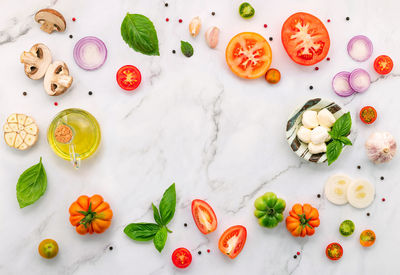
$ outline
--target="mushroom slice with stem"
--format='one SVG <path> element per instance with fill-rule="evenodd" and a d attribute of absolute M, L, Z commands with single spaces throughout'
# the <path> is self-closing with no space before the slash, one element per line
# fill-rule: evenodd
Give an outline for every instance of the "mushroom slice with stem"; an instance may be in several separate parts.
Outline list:
<path fill-rule="evenodd" d="M 51 52 L 47 46 L 43 44 L 39 43 L 32 46 L 28 53 L 24 51 L 21 55 L 20 60 L 24 65 L 25 74 L 30 78 L 34 80 L 41 79 L 45 74 L 49 65 L 51 64 L 52 60 Z"/>
<path fill-rule="evenodd" d="M 47 70 L 44 79 L 44 88 L 47 93 L 52 96 L 57 96 L 63 94 L 71 85 L 74 79 L 69 75 L 69 71 L 67 66 L 64 62 L 60 61 L 56 61 L 50 65 Z"/>
<path fill-rule="evenodd" d="M 66 27 L 66 22 L 62 14 L 57 11 L 53 9 L 43 9 L 38 11 L 35 15 L 35 21 L 41 24 L 41 29 L 46 32 L 50 34 L 55 31 L 61 32 L 65 31 Z"/>

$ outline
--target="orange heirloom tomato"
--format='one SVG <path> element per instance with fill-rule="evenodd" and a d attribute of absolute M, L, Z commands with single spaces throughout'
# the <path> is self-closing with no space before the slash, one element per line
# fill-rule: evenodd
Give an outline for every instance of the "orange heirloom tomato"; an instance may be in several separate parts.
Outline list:
<path fill-rule="evenodd" d="M 77 232 L 82 235 L 89 233 L 89 234 L 98 233 L 102 233 L 110 226 L 113 215 L 113 213 L 108 203 L 103 200 L 102 196 L 98 195 L 93 195 L 91 198 L 85 195 L 81 195 L 74 203 L 72 203 L 69 209 L 70 217 L 69 219 L 72 225 L 76 227 Z"/>
<path fill-rule="evenodd" d="M 368 247 L 373 245 L 376 239 L 376 235 L 375 235 L 374 231 L 370 230 L 364 230 L 360 235 L 360 244 L 365 247 Z"/>
<path fill-rule="evenodd" d="M 304 237 L 307 235 L 312 236 L 315 232 L 315 228 L 320 225 L 319 214 L 317 209 L 308 204 L 300 205 L 302 204 L 295 204 L 292 209 L 289 213 L 289 215 L 286 219 L 286 228 L 293 236 L 298 237 Z"/>

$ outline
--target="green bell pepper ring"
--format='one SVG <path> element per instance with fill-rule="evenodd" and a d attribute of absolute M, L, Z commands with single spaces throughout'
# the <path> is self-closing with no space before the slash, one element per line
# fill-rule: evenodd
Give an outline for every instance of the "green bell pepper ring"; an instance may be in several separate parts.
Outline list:
<path fill-rule="evenodd" d="M 254 212 L 254 214 L 258 220 L 259 224 L 264 227 L 271 228 L 276 227 L 283 219 L 283 212 L 286 206 L 285 200 L 278 198 L 273 192 L 268 192 L 263 195 L 255 200 L 254 205 L 256 209 Z"/>

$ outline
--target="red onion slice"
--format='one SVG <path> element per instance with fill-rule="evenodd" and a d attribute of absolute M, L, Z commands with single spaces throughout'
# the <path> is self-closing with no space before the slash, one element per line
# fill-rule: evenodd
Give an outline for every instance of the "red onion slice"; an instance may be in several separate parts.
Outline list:
<path fill-rule="evenodd" d="M 371 81 L 369 73 L 363 69 L 359 68 L 352 71 L 349 77 L 349 83 L 352 89 L 357 92 L 360 93 L 364 92 L 369 88 Z"/>
<path fill-rule="evenodd" d="M 93 70 L 97 69 L 103 65 L 106 60 L 107 56 L 107 49 L 103 41 L 96 37 L 91 36 L 87 36 L 79 40 L 74 47 L 73 54 L 75 61 L 80 68 L 87 70 Z"/>
<path fill-rule="evenodd" d="M 345 71 L 344 71 L 337 73 L 333 78 L 332 83 L 332 87 L 335 93 L 340 96 L 345 97 L 347 97 L 351 95 L 355 92 L 351 87 L 349 83 L 349 79 L 350 73 Z"/>
<path fill-rule="evenodd" d="M 361 35 L 359 35 L 354 37 L 348 42 L 347 49 L 349 55 L 352 59 L 356 61 L 361 62 L 365 61 L 371 57 L 373 50 L 373 46 L 371 41 L 368 37 Z"/>

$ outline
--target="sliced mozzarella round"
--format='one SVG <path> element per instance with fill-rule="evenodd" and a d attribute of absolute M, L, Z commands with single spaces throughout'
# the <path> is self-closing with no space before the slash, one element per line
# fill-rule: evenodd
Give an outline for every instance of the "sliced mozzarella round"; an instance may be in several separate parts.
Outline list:
<path fill-rule="evenodd" d="M 347 203 L 348 201 L 347 194 L 348 188 L 352 181 L 352 179 L 348 176 L 344 174 L 335 174 L 335 175 L 330 176 L 325 185 L 325 197 L 332 203 L 338 205 L 342 205 Z"/>
<path fill-rule="evenodd" d="M 369 182 L 370 181 L 362 180 L 355 180 L 348 186 L 347 191 L 347 197 L 348 201 L 353 207 L 360 208 L 365 208 L 369 206 L 373 201 L 375 196 L 375 190 L 374 185 Z"/>

